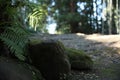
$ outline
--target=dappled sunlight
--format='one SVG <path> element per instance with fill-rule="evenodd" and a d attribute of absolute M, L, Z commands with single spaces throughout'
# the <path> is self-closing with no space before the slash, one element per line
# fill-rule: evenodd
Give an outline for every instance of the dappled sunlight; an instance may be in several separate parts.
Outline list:
<path fill-rule="evenodd" d="M 82 33 L 76 33 L 76 35 L 81 36 L 82 35 L 86 35 Z"/>
<path fill-rule="evenodd" d="M 117 48 L 116 51 L 119 55 L 120 53 L 120 48 Z"/>
<path fill-rule="evenodd" d="M 120 48 L 120 35 L 105 35 L 97 34 L 87 35 L 80 33 L 76 33 L 77 37 L 78 36 L 84 35 L 85 39 L 88 40 L 95 42 L 99 42 L 99 43 L 103 44 L 108 47 L 113 47 Z"/>
<path fill-rule="evenodd" d="M 119 45 L 120 41 L 120 35 L 94 35 L 96 36 L 92 35 L 88 35 L 90 36 L 86 36 L 86 39 L 95 41 L 103 43 L 105 46 L 112 47 L 120 48 L 120 43 Z"/>

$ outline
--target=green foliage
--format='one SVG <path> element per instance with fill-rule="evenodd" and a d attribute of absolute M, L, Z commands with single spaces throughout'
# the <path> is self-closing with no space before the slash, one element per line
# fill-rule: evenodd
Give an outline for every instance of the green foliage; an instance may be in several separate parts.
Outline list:
<path fill-rule="evenodd" d="M 15 26 L 13 27 L 7 27 L 4 32 L 0 35 L 0 39 L 4 42 L 5 45 L 7 45 L 11 52 L 12 53 L 21 60 L 25 60 L 26 50 L 26 45 L 28 42 L 28 38 L 29 32 L 26 31 L 28 30 L 26 30 L 22 27 Z"/>
<path fill-rule="evenodd" d="M 74 33 L 78 32 L 87 33 L 89 34 L 91 32 L 87 32 L 92 28 L 91 22 L 90 24 L 90 20 L 92 20 L 92 17 L 91 17 L 93 14 L 93 7 L 92 7 L 93 5 L 92 0 L 86 1 L 88 0 L 82 1 L 84 0 L 69 0 L 71 1 L 67 0 L 63 1 L 64 0 L 55 0 L 56 5 L 55 6 L 55 10 L 59 12 L 55 12 L 53 16 L 55 19 L 58 25 L 57 26 L 57 30 L 60 31 L 62 30 L 63 33 L 69 32 L 70 33 Z M 82 3 L 82 7 L 80 6 Z M 68 28 L 69 27 L 69 29 L 65 29 Z M 80 5 L 77 4 L 79 3 Z M 68 25 L 70 26 L 65 26 Z M 80 26 L 79 24 L 80 22 Z M 63 27 L 64 29 L 62 29 Z"/>
<path fill-rule="evenodd" d="M 29 20 L 33 19 L 33 23 L 31 22 L 30 24 L 34 24 L 33 26 L 37 27 L 41 25 L 41 27 L 43 23 L 39 21 L 43 21 L 43 16 L 45 20 L 46 13 L 46 9 L 42 9 L 45 7 L 42 6 L 41 8 L 40 4 L 35 4 L 27 0 L 23 1 L 16 0 L 12 1 L 14 0 L 7 0 L 5 3 L 4 0 L 0 0 L 0 13 L 1 11 L 0 16 L 0 40 L 4 42 L 5 46 L 6 44 L 10 50 L 11 54 L 12 53 L 21 60 L 25 60 L 26 52 L 27 54 L 26 49 L 26 45 L 28 41 L 29 31 L 26 30 L 26 26 L 28 29 L 29 27 L 27 22 L 29 21 L 24 21 L 28 19 L 28 15 L 29 16 Z"/>
<path fill-rule="evenodd" d="M 34 29 L 34 31 L 37 31 L 38 29 L 39 31 L 44 31 L 45 33 L 46 29 L 45 29 L 45 21 L 47 16 L 47 9 L 46 9 L 46 6 L 44 5 L 43 6 L 39 6 L 40 4 L 35 4 L 31 6 L 32 8 L 31 12 L 29 13 L 29 15 L 28 15 L 28 20 L 29 20 L 30 27 Z M 39 28 L 41 28 L 39 29 Z M 40 30 L 40 29 L 42 29 Z"/>
<path fill-rule="evenodd" d="M 93 62 L 91 58 L 83 52 L 83 51 L 70 48 L 66 48 L 67 54 L 69 58 L 71 65 L 72 68 L 74 69 L 83 70 L 87 70 L 92 68 Z"/>
<path fill-rule="evenodd" d="M 61 28 L 57 27 L 57 33 L 59 34 L 70 33 L 70 26 L 68 25 L 63 24 L 62 23 Z"/>

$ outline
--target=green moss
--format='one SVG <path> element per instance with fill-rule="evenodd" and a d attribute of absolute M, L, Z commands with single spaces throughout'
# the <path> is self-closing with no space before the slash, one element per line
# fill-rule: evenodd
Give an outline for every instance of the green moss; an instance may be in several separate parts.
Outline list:
<path fill-rule="evenodd" d="M 80 50 L 78 50 L 70 48 L 66 48 L 66 51 L 70 61 L 71 65 L 72 68 L 75 69 L 83 70 L 87 70 L 92 68 L 93 62 L 91 58 L 92 57 L 90 57 L 82 51 Z"/>
<path fill-rule="evenodd" d="M 34 38 L 30 38 L 30 43 L 29 41 L 30 45 L 35 45 L 41 43 L 43 41 L 40 39 Z"/>
<path fill-rule="evenodd" d="M 30 45 L 29 48 L 30 57 L 34 66 L 35 66 L 40 70 L 42 74 L 45 78 L 47 80 L 59 80 L 59 78 L 63 77 L 63 74 L 69 74 L 69 73 L 71 69 L 71 67 L 68 59 L 66 53 L 65 55 L 65 51 L 64 47 L 61 42 L 52 40 L 48 40 L 46 41 L 42 41 L 42 42 L 38 44 Z"/>

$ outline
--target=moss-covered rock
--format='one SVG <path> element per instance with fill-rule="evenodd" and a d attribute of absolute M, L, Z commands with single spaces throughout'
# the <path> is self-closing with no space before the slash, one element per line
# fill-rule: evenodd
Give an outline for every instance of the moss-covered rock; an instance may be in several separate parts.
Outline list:
<path fill-rule="evenodd" d="M 66 48 L 66 51 L 69 58 L 71 64 L 71 68 L 74 69 L 83 70 L 87 70 L 92 68 L 93 62 L 91 58 L 86 54 L 83 52 L 83 51 L 70 48 Z"/>
<path fill-rule="evenodd" d="M 65 55 L 65 50 L 64 48 L 59 41 L 47 40 L 49 41 L 43 41 L 37 44 L 35 43 L 34 45 L 32 41 L 32 45 L 31 43 L 29 49 L 31 59 L 33 64 L 40 70 L 42 74 L 46 79 L 47 80 L 58 80 L 64 76 L 64 74 L 68 74 L 69 73 L 71 69 L 70 64 L 68 60 L 66 53 Z M 38 42 L 40 41 L 36 41 L 34 42 Z"/>
<path fill-rule="evenodd" d="M 17 60 L 15 60 L 8 58 L 0 56 L 0 80 L 44 80 L 43 77 L 42 77 L 40 72 L 32 66 L 28 64 L 21 62 Z"/>

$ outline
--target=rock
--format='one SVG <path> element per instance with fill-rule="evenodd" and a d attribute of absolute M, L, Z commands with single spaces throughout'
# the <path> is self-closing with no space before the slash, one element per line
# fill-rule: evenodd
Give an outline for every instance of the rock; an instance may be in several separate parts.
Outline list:
<path fill-rule="evenodd" d="M 8 57 L 9 55 L 10 57 L 10 53 L 8 48 L 0 39 L 0 55 L 3 55 Z"/>
<path fill-rule="evenodd" d="M 44 80 L 39 71 L 31 66 L 22 62 L 20 62 L 15 60 L 9 59 L 11 58 L 0 57 L 0 80 L 35 80 L 33 79 L 38 80 Z"/>
<path fill-rule="evenodd" d="M 70 48 L 66 48 L 66 52 L 69 58 L 71 65 L 72 70 L 73 69 L 82 70 L 90 70 L 92 68 L 93 62 L 91 58 L 92 57 L 90 57 L 83 52 L 83 51 Z"/>
<path fill-rule="evenodd" d="M 32 45 L 31 43 L 29 49 L 31 59 L 34 66 L 35 66 L 40 70 L 42 74 L 45 78 L 47 80 L 58 80 L 63 77 L 64 77 L 65 74 L 69 74 L 70 70 L 71 70 L 70 63 L 69 63 L 67 55 L 65 53 L 64 47 L 59 41 L 47 40 L 48 41 L 43 41 L 37 44 L 35 43 L 34 45 L 32 41 Z"/>

